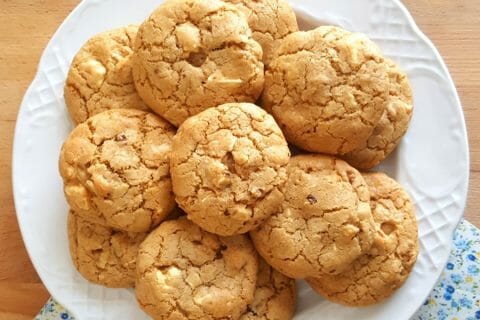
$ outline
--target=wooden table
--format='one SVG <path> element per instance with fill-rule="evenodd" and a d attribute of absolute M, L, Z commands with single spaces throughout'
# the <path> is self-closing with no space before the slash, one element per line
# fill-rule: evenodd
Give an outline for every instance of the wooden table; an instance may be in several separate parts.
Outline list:
<path fill-rule="evenodd" d="M 23 244 L 16 219 L 11 187 L 11 160 L 12 140 L 17 112 L 24 92 L 34 76 L 39 58 L 50 37 L 67 15 L 77 4 L 79 0 L 44 0 L 40 1 L 26 0 L 0 0 L 0 168 L 0 320 L 9 319 L 31 319 L 50 296 L 41 283 L 32 266 Z M 480 227 L 480 35 L 480 2 L 471 0 L 405 0 L 407 5 L 421 28 L 435 43 L 444 57 L 455 81 L 464 107 L 469 133 L 471 152 L 471 174 L 470 191 L 466 214 L 467 219 Z"/>

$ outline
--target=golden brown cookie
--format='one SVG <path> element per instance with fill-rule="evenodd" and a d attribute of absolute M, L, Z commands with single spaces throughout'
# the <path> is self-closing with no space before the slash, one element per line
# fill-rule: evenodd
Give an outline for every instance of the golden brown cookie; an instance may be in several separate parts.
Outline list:
<path fill-rule="evenodd" d="M 63 145 L 59 163 L 61 175 L 64 181 L 64 193 L 69 204 L 77 214 L 90 221 L 122 230 L 134 232 L 145 232 L 157 225 L 172 211 L 175 205 L 169 172 L 169 156 L 172 138 L 175 132 L 172 126 L 154 114 L 132 109 L 114 109 L 93 116 L 73 130 Z"/>
<path fill-rule="evenodd" d="M 137 32 L 138 26 L 128 26 L 98 34 L 87 41 L 73 59 L 66 81 L 64 91 L 65 100 L 69 113 L 75 123 L 81 123 L 91 116 L 107 110 L 119 108 L 130 108 L 148 110 L 136 91 L 132 74 L 132 60 L 134 40 Z"/>
<path fill-rule="evenodd" d="M 247 310 L 240 318 L 240 320 L 287 320 L 292 319 L 295 311 L 296 295 L 296 287 L 295 280 L 289 278 L 280 273 L 267 264 L 263 259 L 259 259 L 259 270 L 257 276 L 257 282 L 253 301 L 248 305 Z"/>
<path fill-rule="evenodd" d="M 221 237 L 204 231 L 187 219 L 165 221 L 147 237 L 140 247 L 137 262 L 137 272 L 136 293 L 138 302 L 142 309 L 156 320 L 163 319 L 236 319 L 245 312 L 247 306 L 253 299 L 258 268 L 258 262 L 256 253 L 248 237 L 244 235 L 229 237 Z"/>
<path fill-rule="evenodd" d="M 359 148 L 344 155 L 343 158 L 352 165 L 357 168 L 367 170 L 372 168 L 381 162 L 397 147 L 408 128 L 413 112 L 413 101 L 411 88 L 406 74 L 398 68 L 393 61 L 388 61 L 389 64 L 388 73 L 390 80 L 390 96 L 386 111 L 384 113 L 374 129 L 373 133 L 365 143 Z"/>
<path fill-rule="evenodd" d="M 263 99 L 264 107 L 272 113 L 283 130 L 288 141 L 308 151 L 340 155 L 361 147 L 371 135 L 387 106 L 389 99 L 390 83 L 388 75 L 388 65 L 377 46 L 364 35 L 346 31 L 337 27 L 324 26 L 310 31 L 293 33 L 282 41 L 266 72 Z"/>
<path fill-rule="evenodd" d="M 366 252 L 372 245 L 375 229 L 369 203 L 370 196 L 367 185 L 359 172 L 342 160 L 322 155 L 302 155 L 292 157 L 288 170 L 288 180 L 284 188 L 285 200 L 281 208 L 256 229 L 250 232 L 254 245 L 262 257 L 277 270 L 292 278 L 318 277 L 324 274 L 337 274 L 347 269 L 353 261 Z"/>
<path fill-rule="evenodd" d="M 225 236 L 244 233 L 254 228 L 275 211 L 282 201 L 283 197 L 280 189 L 286 181 L 286 168 L 290 155 L 289 149 L 281 131 L 272 117 L 259 107 L 248 103 L 232 103 L 209 109 L 185 121 L 173 139 L 171 161 L 171 171 L 173 188 L 177 202 L 191 220 L 207 231 Z"/>
<path fill-rule="evenodd" d="M 252 37 L 251 31 L 243 14 L 234 6 L 218 0 L 169 0 L 160 6 L 140 27 L 136 40 L 133 73 L 138 92 L 147 104 L 156 112 L 176 126 L 180 125 L 185 119 L 206 109 L 227 102 L 255 102 L 263 90 L 264 79 L 261 47 Z"/>
<path fill-rule="evenodd" d="M 298 26 L 295 13 L 287 0 L 223 0 L 235 5 L 244 13 L 248 20 L 248 23 L 252 31 L 253 37 L 262 47 L 263 51 L 263 61 L 265 65 L 268 65 L 278 44 L 279 41 L 289 34 L 298 31 Z"/>
<path fill-rule="evenodd" d="M 144 240 L 147 235 L 146 233 L 132 233 L 120 231 L 115 231 L 114 229 L 89 222 L 81 218 L 72 211 L 70 211 L 68 217 L 68 234 L 70 251 L 73 263 L 82 276 L 88 280 L 95 283 L 114 288 L 133 287 L 135 282 L 136 259 L 139 245 Z"/>
<path fill-rule="evenodd" d="M 371 173 L 363 175 L 370 189 L 372 210 L 377 229 L 374 244 L 368 253 L 356 260 L 346 272 L 335 276 L 326 275 L 316 279 L 307 279 L 308 283 L 319 293 L 332 301 L 351 306 L 365 306 L 381 302 L 392 295 L 406 280 L 416 260 L 418 252 L 418 244 L 417 227 L 413 204 L 410 198 L 403 188 L 395 181 L 382 173 Z"/>

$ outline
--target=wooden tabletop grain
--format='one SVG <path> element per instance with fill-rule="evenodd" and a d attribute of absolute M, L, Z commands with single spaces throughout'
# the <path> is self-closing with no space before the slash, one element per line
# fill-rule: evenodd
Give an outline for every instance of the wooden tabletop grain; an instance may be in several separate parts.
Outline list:
<path fill-rule="evenodd" d="M 49 295 L 37 275 L 25 250 L 16 219 L 11 186 L 11 162 L 12 140 L 17 113 L 22 98 L 27 87 L 34 76 L 40 55 L 55 30 L 73 8 L 78 4 L 79 0 L 44 0 L 40 1 L 28 0 L 0 0 L 0 319 L 31 319 L 46 301 Z M 469 0 L 404 0 L 420 27 L 434 42 L 445 59 L 458 89 L 466 116 L 471 152 L 471 175 L 469 199 L 465 215 L 473 223 L 480 227 L 480 38 L 480 2 Z"/>

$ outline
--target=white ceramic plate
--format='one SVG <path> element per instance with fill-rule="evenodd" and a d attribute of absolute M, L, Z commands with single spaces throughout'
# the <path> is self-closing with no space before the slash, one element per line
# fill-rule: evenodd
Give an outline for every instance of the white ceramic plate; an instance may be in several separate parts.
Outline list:
<path fill-rule="evenodd" d="M 393 297 L 382 304 L 366 308 L 348 308 L 325 301 L 310 290 L 304 283 L 300 283 L 297 319 L 409 319 L 423 302 L 435 284 L 447 260 L 453 232 L 463 213 L 467 193 L 469 166 L 468 142 L 461 105 L 453 83 L 445 65 L 432 43 L 420 32 L 404 6 L 396 0 L 292 0 L 302 27 L 307 28 L 323 24 L 335 24 L 351 30 L 366 33 L 382 47 L 386 55 L 398 62 L 409 75 L 414 90 L 415 108 L 410 130 L 396 152 L 381 167 L 404 185 L 415 200 L 419 225 L 420 253 L 413 271 L 406 283 Z M 69 256 L 66 229 L 67 208 L 57 167 L 60 146 L 72 128 L 63 99 L 63 86 L 70 62 L 76 52 L 87 39 L 98 32 L 132 23 L 140 23 L 162 0 L 131 1 L 127 0 L 84 0 L 67 18 L 50 41 L 41 59 L 37 75 L 24 97 L 18 117 L 14 143 L 13 162 L 14 194 L 19 223 L 27 249 L 38 273 L 51 294 L 78 319 L 143 319 L 147 316 L 137 307 L 132 289 L 108 289 L 86 282 L 75 270 Z"/>

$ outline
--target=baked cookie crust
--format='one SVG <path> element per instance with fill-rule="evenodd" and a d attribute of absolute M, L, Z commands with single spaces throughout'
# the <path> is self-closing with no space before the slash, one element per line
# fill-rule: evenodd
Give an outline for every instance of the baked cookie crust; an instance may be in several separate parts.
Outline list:
<path fill-rule="evenodd" d="M 374 242 L 370 251 L 352 264 L 349 270 L 339 275 L 333 276 L 326 275 L 315 279 L 306 279 L 313 289 L 331 301 L 351 306 L 365 306 L 381 302 L 391 296 L 405 281 L 410 273 L 418 254 L 418 230 L 413 205 L 411 199 L 402 187 L 395 181 L 382 173 L 369 173 L 363 175 L 370 189 L 372 210 L 377 228 Z"/>
<path fill-rule="evenodd" d="M 374 238 L 375 230 L 369 202 L 370 197 L 367 185 L 359 172 L 342 160 L 333 157 L 321 155 L 302 155 L 292 157 L 288 169 L 288 179 L 283 189 L 285 198 L 280 210 L 273 214 L 261 225 L 250 233 L 253 242 L 260 255 L 273 267 L 291 278 L 317 277 L 326 274 L 338 274 L 348 269 L 353 261 L 369 250 Z"/>
<path fill-rule="evenodd" d="M 218 0 L 170 0 L 165 2 L 140 26 L 136 40 L 133 73 L 137 90 L 146 103 L 157 113 L 177 127 L 188 118 L 210 107 L 229 102 L 255 102 L 263 90 L 264 76 L 261 46 L 252 38 L 252 34 L 245 17 L 235 6 Z"/>
<path fill-rule="evenodd" d="M 81 123 L 94 115 L 111 109 L 128 108 L 143 110 L 149 110 L 137 93 L 132 76 L 132 60 L 134 41 L 139 26 L 130 25 L 125 27 L 103 32 L 94 36 L 85 43 L 73 59 L 66 81 L 64 89 L 64 98 L 71 117 L 76 124 Z"/>
<path fill-rule="evenodd" d="M 176 201 L 187 214 L 190 219 L 207 231 L 225 236 L 244 233 L 256 227 L 278 208 L 284 198 L 280 189 L 286 181 L 286 169 L 291 154 L 282 133 L 272 117 L 262 109 L 252 104 L 244 103 L 232 103 L 209 109 L 185 121 L 173 139 L 171 159 L 171 174 Z"/>
<path fill-rule="evenodd" d="M 132 109 L 114 109 L 93 116 L 73 130 L 62 147 L 59 163 L 60 173 L 63 179 L 65 196 L 72 209 L 80 216 L 92 222 L 131 232 L 145 232 L 157 225 L 174 209 L 175 205 L 169 170 L 169 158 L 171 143 L 175 130 L 171 125 L 154 114 Z"/>
<path fill-rule="evenodd" d="M 187 219 L 165 221 L 147 237 L 140 247 L 137 262 L 137 273 L 136 294 L 138 302 L 142 309 L 155 319 L 237 319 L 246 311 L 247 305 L 253 301 L 258 265 L 257 255 L 248 237 L 244 235 L 229 237 L 221 237 L 204 231 Z"/>

